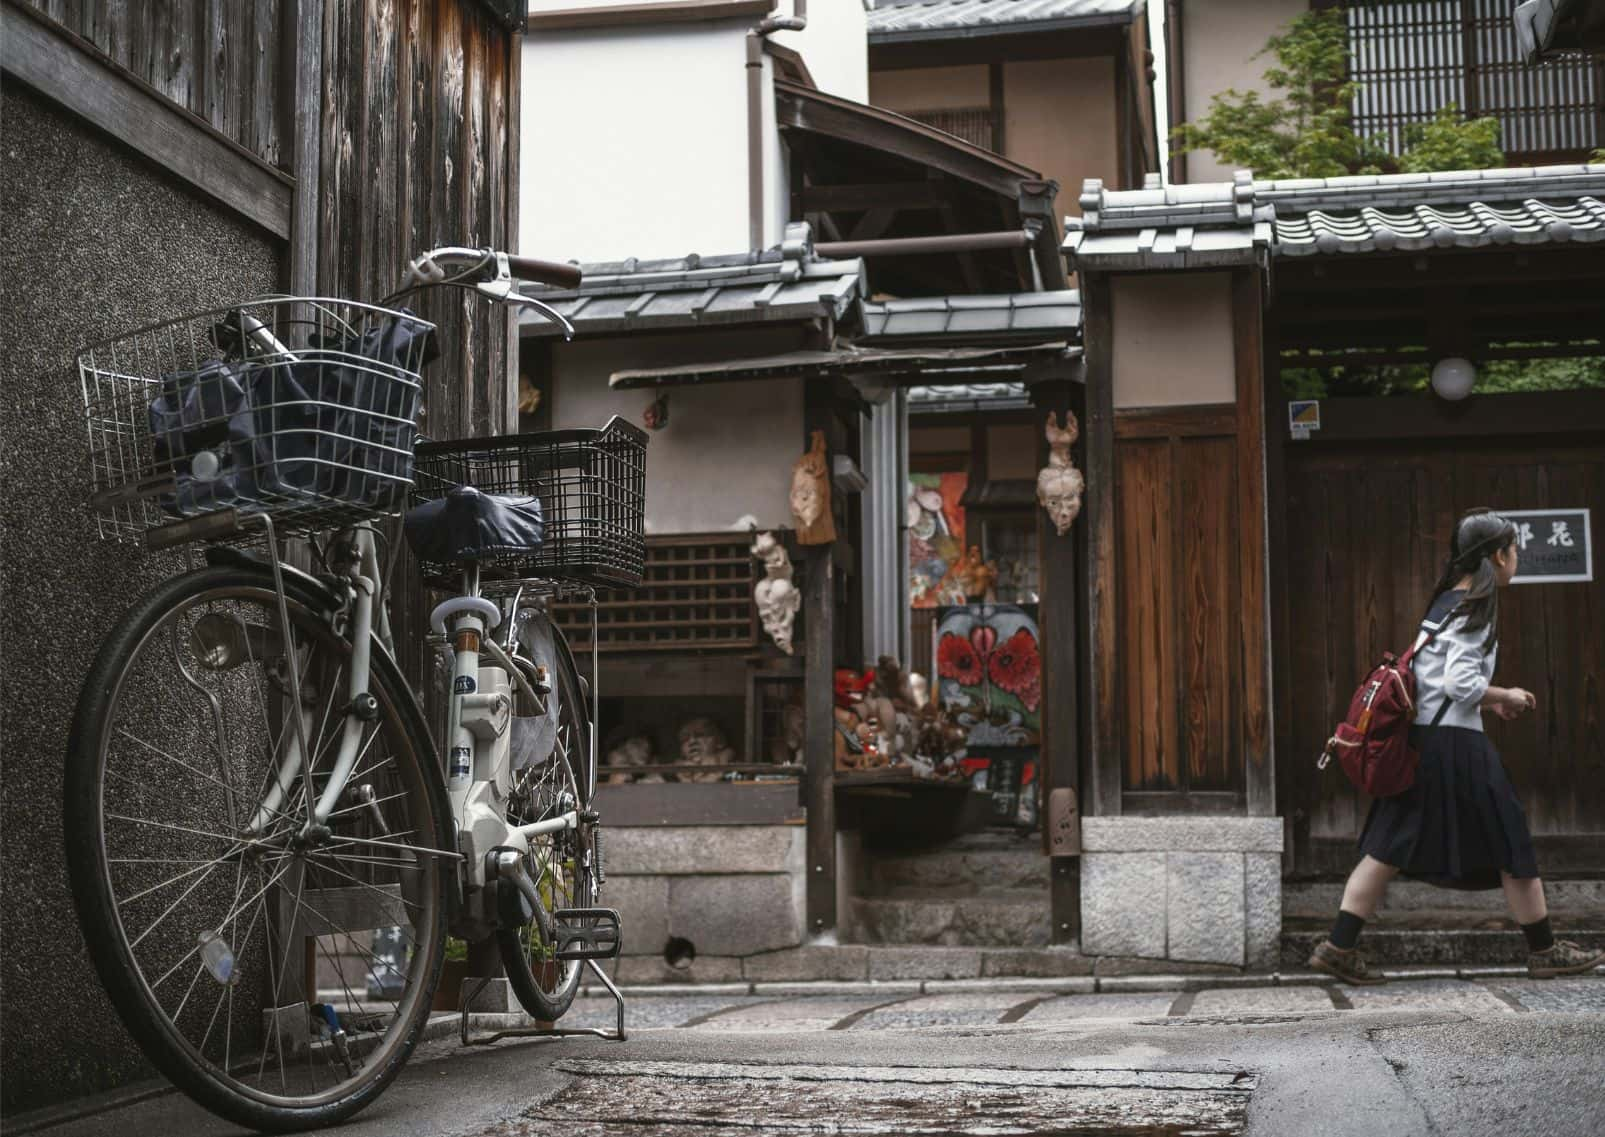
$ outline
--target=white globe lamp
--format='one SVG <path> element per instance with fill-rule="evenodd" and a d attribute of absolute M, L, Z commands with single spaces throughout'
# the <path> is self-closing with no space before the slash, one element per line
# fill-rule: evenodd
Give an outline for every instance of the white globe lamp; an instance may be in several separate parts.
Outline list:
<path fill-rule="evenodd" d="M 1468 396 L 1473 388 L 1476 376 L 1476 369 L 1472 362 L 1462 357 L 1449 357 L 1439 361 L 1433 366 L 1430 379 L 1431 388 L 1441 397 L 1449 401 L 1459 401 Z"/>

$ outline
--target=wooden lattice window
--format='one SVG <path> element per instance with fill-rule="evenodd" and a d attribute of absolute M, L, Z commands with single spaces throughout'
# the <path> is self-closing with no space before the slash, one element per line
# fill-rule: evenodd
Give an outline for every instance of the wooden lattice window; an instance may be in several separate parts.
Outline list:
<path fill-rule="evenodd" d="M 1605 142 L 1605 88 L 1599 63 L 1582 56 L 1531 66 L 1524 62 L 1516 38 L 1509 0 L 1432 0 L 1404 3 L 1387 0 L 1353 0 L 1346 6 L 1350 45 L 1350 77 L 1361 85 L 1353 104 L 1354 127 L 1361 136 L 1381 135 L 1394 154 L 1402 151 L 1407 128 L 1430 120 L 1442 106 L 1455 103 L 1466 117 L 1494 117 L 1500 124 L 1499 142 L 1510 164 L 1580 156 Z"/>
<path fill-rule="evenodd" d="M 990 106 L 903 111 L 905 116 L 953 135 L 971 144 L 990 150 L 994 149 L 996 118 Z"/>
<path fill-rule="evenodd" d="M 641 585 L 635 590 L 605 592 L 598 595 L 597 634 L 599 651 L 615 652 L 671 650 L 752 649 L 758 645 L 760 629 L 751 593 L 756 574 L 746 533 L 647 537 L 645 570 Z M 591 637 L 588 605 L 565 603 L 554 606 L 554 615 L 577 653 L 589 650 Z"/>

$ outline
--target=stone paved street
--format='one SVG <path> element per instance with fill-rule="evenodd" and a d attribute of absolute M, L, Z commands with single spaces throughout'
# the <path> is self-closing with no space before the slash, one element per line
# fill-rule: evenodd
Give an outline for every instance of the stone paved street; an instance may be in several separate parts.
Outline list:
<path fill-rule="evenodd" d="M 1605 1102 L 1605 974 L 1537 982 L 1513 969 L 1469 978 L 1433 971 L 1395 973 L 1384 987 L 1356 988 L 1301 974 L 1230 977 L 1137 976 L 1049 980 L 732 985 L 705 989 L 637 988 L 628 997 L 630 1040 L 622 1044 L 591 1038 L 516 1040 L 463 1049 L 450 1016 L 439 1016 L 412 1062 L 379 1102 L 339 1131 L 346 1137 L 722 1137 L 805 1130 L 897 1137 L 914 1134 L 1135 1137 L 1139 1134 L 1407 1137 L 1443 1134 L 1563 1137 L 1596 1133 Z M 100 1111 L 6 1132 L 43 1132 L 51 1136 L 220 1137 L 237 1131 L 154 1084 L 142 1100 L 100 1103 Z M 586 991 L 563 1025 L 610 1026 L 611 1002 Z M 482 1016 L 475 1028 L 501 1026 L 497 1016 Z"/>
<path fill-rule="evenodd" d="M 853 995 L 807 994 L 773 995 L 734 993 L 722 996 L 632 995 L 628 1005 L 631 1030 L 678 1028 L 709 1032 L 867 1031 L 949 1026 L 1038 1025 L 1081 1020 L 1140 1020 L 1160 1018 L 1219 1018 L 1237 1016 L 1306 1016 L 1323 1012 L 1430 1011 L 1465 1013 L 1579 1012 L 1605 1015 L 1605 973 L 1597 976 L 1537 981 L 1518 976 L 1468 980 L 1448 977 L 1398 978 L 1375 988 L 1311 982 L 1292 977 L 1277 985 L 1208 987 L 1183 991 L 1055 993 L 1052 989 L 943 990 L 950 985 L 932 982 L 924 994 L 915 986 Z M 609 1027 L 614 1012 L 611 999 L 582 996 L 563 1025 Z"/>

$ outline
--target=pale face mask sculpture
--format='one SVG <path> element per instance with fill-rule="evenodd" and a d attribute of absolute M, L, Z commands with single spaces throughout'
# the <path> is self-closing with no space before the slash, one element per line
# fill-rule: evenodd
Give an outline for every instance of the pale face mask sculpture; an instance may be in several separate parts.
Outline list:
<path fill-rule="evenodd" d="M 786 550 L 772 533 L 765 532 L 757 534 L 750 552 L 764 567 L 765 577 L 754 584 L 754 599 L 764 630 L 787 656 L 793 654 L 793 624 L 801 602 L 801 596 L 793 582 L 793 568 Z"/>
<path fill-rule="evenodd" d="M 1037 479 L 1037 501 L 1047 512 L 1059 536 L 1065 536 L 1079 513 L 1084 489 L 1083 475 L 1071 464 L 1070 448 L 1079 436 L 1079 425 L 1073 412 L 1066 410 L 1065 425 L 1061 430 L 1055 412 L 1048 412 L 1045 433 L 1050 449 L 1048 464 L 1040 470 Z"/>

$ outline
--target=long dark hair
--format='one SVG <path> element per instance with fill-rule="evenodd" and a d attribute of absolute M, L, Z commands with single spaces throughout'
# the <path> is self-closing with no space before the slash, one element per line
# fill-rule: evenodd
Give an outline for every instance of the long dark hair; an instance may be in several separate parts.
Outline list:
<path fill-rule="evenodd" d="M 1451 532 L 1449 555 L 1442 574 L 1433 590 L 1431 603 L 1469 574 L 1471 584 L 1450 616 L 1464 615 L 1466 633 L 1472 634 L 1485 629 L 1484 650 L 1490 652 L 1497 647 L 1498 580 L 1491 557 L 1514 543 L 1517 533 L 1515 525 L 1490 509 L 1478 507 L 1463 514 Z"/>

